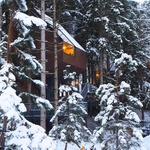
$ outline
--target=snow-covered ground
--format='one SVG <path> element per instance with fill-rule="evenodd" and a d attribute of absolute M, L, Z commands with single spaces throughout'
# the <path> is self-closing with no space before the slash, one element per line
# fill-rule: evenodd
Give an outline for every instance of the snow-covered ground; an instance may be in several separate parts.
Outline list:
<path fill-rule="evenodd" d="M 136 150 L 150 150 L 150 136 L 148 136 L 144 138 L 141 144 L 141 149 L 139 148 L 140 149 L 137 148 Z M 56 143 L 56 150 L 64 150 L 65 148 L 66 143 L 62 141 L 55 141 Z M 69 143 L 67 146 L 67 150 L 80 150 L 80 148 L 76 145 L 72 143 Z M 93 144 L 91 143 L 82 143 L 81 145 L 83 146 L 80 146 L 85 148 L 83 149 L 81 150 L 90 150 L 90 148 L 91 148 Z M 97 144 L 95 146 L 96 149 L 93 150 L 100 150 L 100 146 L 101 145 Z"/>
<path fill-rule="evenodd" d="M 144 121 L 146 121 L 150 122 L 150 110 L 144 110 Z M 136 111 L 136 112 L 142 121 L 142 115 L 141 111 L 137 110 Z"/>
<path fill-rule="evenodd" d="M 143 149 L 141 150 L 150 150 L 150 136 L 146 136 L 143 141 L 141 145 Z"/>
<path fill-rule="evenodd" d="M 148 110 L 147 109 L 144 113 L 144 117 L 145 121 L 149 121 L 150 123 L 150 111 Z"/>
<path fill-rule="evenodd" d="M 67 146 L 67 150 L 79 150 L 83 147 L 85 148 L 81 150 L 91 150 L 91 148 L 93 144 L 94 143 L 83 143 L 81 144 L 81 148 L 80 148 L 76 145 L 73 143 L 69 143 Z M 138 150 L 150 150 L 150 135 L 145 137 L 144 137 L 142 142 L 141 143 L 141 149 L 139 148 L 135 149 Z M 64 150 L 65 148 L 66 143 L 62 141 L 55 141 L 56 143 L 56 150 Z M 150 121 L 150 111 L 145 111 L 144 116 L 145 114 L 145 121 Z M 99 143 L 98 145 L 97 143 L 95 146 L 96 149 L 93 150 L 101 150 L 100 147 Z M 88 119 L 88 125 L 89 123 L 91 127 L 91 123 L 93 122 L 93 119 L 89 120 L 91 119 Z M 95 123 L 93 126 L 93 123 L 91 128 L 93 129 L 95 127 Z M 139 113 L 138 113 L 140 118 L 141 118 L 141 114 Z"/>
<path fill-rule="evenodd" d="M 88 142 L 80 144 L 82 145 L 81 148 L 79 148 L 76 144 L 72 143 L 69 143 L 67 146 L 67 150 L 80 150 L 82 147 L 83 149 L 82 150 L 90 150 L 90 148 L 91 148 L 93 144 L 91 143 L 86 143 Z M 65 150 L 65 147 L 66 143 L 62 141 L 57 141 L 56 144 L 56 150 Z M 97 144 L 96 147 L 97 149 L 95 150 L 100 150 L 100 147 L 99 149 Z"/>

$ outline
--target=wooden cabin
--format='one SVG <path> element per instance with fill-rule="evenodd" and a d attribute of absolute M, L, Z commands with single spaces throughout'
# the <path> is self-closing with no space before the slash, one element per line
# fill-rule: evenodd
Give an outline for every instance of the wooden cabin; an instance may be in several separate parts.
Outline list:
<path fill-rule="evenodd" d="M 60 24 L 57 24 L 57 42 L 58 62 L 58 81 L 59 85 L 62 84 L 63 84 L 63 71 L 66 67 L 66 65 L 71 65 L 70 70 L 70 72 L 76 72 L 76 73 L 78 79 L 79 75 L 82 76 L 82 83 L 85 83 L 86 79 L 85 80 L 86 68 L 86 63 L 87 58 L 86 57 L 86 53 L 84 49 Z M 46 93 L 46 98 L 50 100 L 51 101 L 53 101 L 54 93 L 54 47 L 53 28 L 53 22 L 51 18 L 49 16 L 45 15 L 45 20 L 47 24 L 47 27 L 45 31 L 46 35 L 46 82 L 47 86 Z M 39 60 L 40 62 L 41 58 L 41 49 L 40 51 L 41 45 L 40 32 L 38 29 L 35 33 L 34 37 L 36 37 L 36 42 L 35 40 L 36 48 L 34 54 Z"/>
<path fill-rule="evenodd" d="M 86 52 L 82 46 L 59 24 L 57 24 L 57 42 L 58 62 L 58 83 L 59 85 L 64 83 L 63 72 L 64 69 L 66 69 L 66 65 L 70 65 L 70 72 L 76 72 L 77 80 L 79 80 L 79 75 L 80 77 L 80 84 L 78 81 L 78 87 L 84 88 L 82 84 L 86 82 L 86 66 L 87 62 Z M 45 16 L 45 20 L 47 24 L 47 27 L 45 31 L 46 57 L 46 99 L 48 99 L 53 105 L 54 97 L 54 49 L 53 26 L 53 22 L 51 18 L 46 15 Z M 35 123 L 40 124 L 40 110 L 35 105 L 30 103 L 28 99 L 28 102 L 26 102 L 26 106 L 28 110 L 27 114 L 25 114 L 25 118 L 26 117 L 31 121 Z M 41 31 L 37 28 L 34 33 L 34 36 L 36 48 L 32 53 L 39 61 L 40 63 L 41 59 Z M 40 89 L 35 88 L 33 85 L 32 88 L 33 93 L 40 95 Z M 50 114 L 47 114 L 47 122 L 49 125 L 49 120 L 52 115 L 53 112 L 50 112 Z M 36 77 L 39 78 L 41 77 Z"/>
<path fill-rule="evenodd" d="M 79 88 L 79 92 L 81 93 L 85 102 L 85 104 L 87 108 L 91 115 L 92 106 L 93 107 L 91 102 L 88 102 L 89 96 L 90 91 L 91 93 L 91 84 L 87 82 L 86 72 L 87 62 L 87 56 L 86 52 L 82 46 L 59 24 L 57 24 L 57 41 L 58 61 L 58 83 L 59 85 L 64 83 L 63 74 L 63 70 L 66 69 L 66 65 L 70 65 L 70 72 L 76 72 L 76 76 L 77 76 L 76 80 L 78 81 L 76 86 Z M 53 105 L 54 97 L 54 49 L 53 26 L 53 22 L 52 20 L 49 16 L 45 15 L 45 20 L 47 24 L 47 27 L 45 31 L 46 37 L 46 42 L 45 40 L 46 48 L 46 99 L 48 99 Z M 40 124 L 40 110 L 35 105 L 31 106 L 33 104 L 29 104 L 29 108 L 27 105 L 28 109 L 30 112 L 25 115 L 29 120 L 35 123 Z M 36 39 L 35 43 L 36 45 L 36 50 L 34 50 L 33 55 L 35 55 L 40 62 L 41 58 L 41 39 L 40 30 L 36 29 L 34 33 L 34 39 Z M 48 114 L 47 112 L 47 127 L 51 127 L 49 120 L 52 116 L 53 111 Z M 32 89 L 35 93 L 40 95 L 40 93 L 39 89 L 34 89 L 35 88 Z M 97 73 L 93 72 L 94 76 L 94 78 L 96 78 L 96 74 Z M 95 104 L 94 106 L 94 111 L 95 109 Z M 98 106 L 96 103 L 96 107 Z"/>

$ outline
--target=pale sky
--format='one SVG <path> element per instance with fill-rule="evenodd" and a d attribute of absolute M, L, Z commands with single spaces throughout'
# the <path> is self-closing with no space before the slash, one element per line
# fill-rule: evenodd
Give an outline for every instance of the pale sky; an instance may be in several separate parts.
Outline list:
<path fill-rule="evenodd" d="M 134 0 L 141 3 L 142 2 L 144 2 L 144 0 Z"/>

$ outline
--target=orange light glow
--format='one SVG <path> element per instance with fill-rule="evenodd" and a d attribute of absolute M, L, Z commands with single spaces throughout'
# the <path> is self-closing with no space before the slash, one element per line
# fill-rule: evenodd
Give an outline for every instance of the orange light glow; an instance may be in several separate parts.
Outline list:
<path fill-rule="evenodd" d="M 100 78 L 100 74 L 98 73 L 96 73 L 96 78 Z"/>
<path fill-rule="evenodd" d="M 64 42 L 63 45 L 63 52 L 66 54 L 70 55 L 74 55 L 74 47 L 68 43 L 66 42 Z"/>

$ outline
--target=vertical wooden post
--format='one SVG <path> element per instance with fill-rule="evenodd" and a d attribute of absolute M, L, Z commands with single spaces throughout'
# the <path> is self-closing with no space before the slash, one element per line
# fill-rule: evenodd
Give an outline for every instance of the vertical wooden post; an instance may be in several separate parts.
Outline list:
<path fill-rule="evenodd" d="M 54 38 L 54 111 L 56 112 L 58 109 L 58 58 L 57 43 L 57 31 L 56 16 L 56 0 L 53 0 L 53 22 Z M 56 117 L 54 121 L 55 126 L 57 123 L 58 125 L 58 118 Z"/>
<path fill-rule="evenodd" d="M 45 29 L 42 29 L 41 32 L 41 63 L 43 67 L 43 69 L 41 73 L 41 80 L 44 84 L 44 85 L 41 89 L 41 97 L 45 99 L 46 97 L 46 73 L 45 75 L 46 71 L 46 62 L 45 47 Z M 41 107 L 40 122 L 41 126 L 45 129 L 46 129 L 46 111 L 44 107 L 42 109 Z M 41 19 L 45 20 L 45 0 L 41 0 Z"/>

